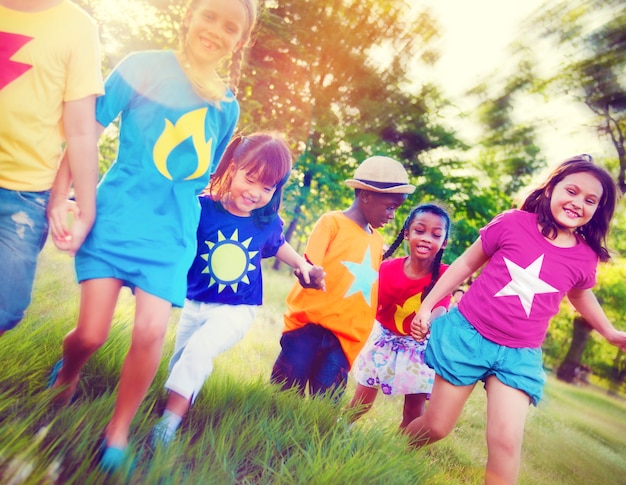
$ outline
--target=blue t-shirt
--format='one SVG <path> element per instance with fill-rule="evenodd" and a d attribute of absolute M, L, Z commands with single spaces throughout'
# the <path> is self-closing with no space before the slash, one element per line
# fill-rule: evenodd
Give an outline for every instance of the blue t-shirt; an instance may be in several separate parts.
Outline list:
<path fill-rule="evenodd" d="M 118 156 L 98 187 L 96 220 L 92 230 L 76 257 L 77 280 L 107 277 L 119 278 L 130 288 L 136 287 L 171 302 L 174 306 L 183 306 L 186 289 L 186 275 L 196 252 L 196 234 L 200 213 L 197 195 L 205 188 L 231 137 L 239 117 L 239 106 L 232 94 L 218 107 L 197 96 L 172 51 L 149 51 L 129 55 L 117 66 L 105 82 L 105 95 L 97 99 L 96 116 L 99 123 L 106 127 L 121 113 Z"/>
<path fill-rule="evenodd" d="M 210 303 L 262 305 L 262 276 L 261 259 L 275 256 L 278 250 L 285 242 L 282 220 L 277 216 L 273 221 L 260 227 L 254 222 L 253 217 L 240 217 L 227 212 L 220 204 L 207 197 L 200 197 L 201 218 L 197 233 L 198 252 L 188 273 L 188 282 L 187 299 Z"/>

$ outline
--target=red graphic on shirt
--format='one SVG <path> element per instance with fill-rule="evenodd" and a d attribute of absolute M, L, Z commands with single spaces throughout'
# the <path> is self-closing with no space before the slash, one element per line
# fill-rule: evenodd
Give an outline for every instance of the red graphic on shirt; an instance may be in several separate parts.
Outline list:
<path fill-rule="evenodd" d="M 32 65 L 14 61 L 9 59 L 26 44 L 34 38 L 5 32 L 0 32 L 0 89 L 2 89 L 7 85 L 32 68 Z"/>

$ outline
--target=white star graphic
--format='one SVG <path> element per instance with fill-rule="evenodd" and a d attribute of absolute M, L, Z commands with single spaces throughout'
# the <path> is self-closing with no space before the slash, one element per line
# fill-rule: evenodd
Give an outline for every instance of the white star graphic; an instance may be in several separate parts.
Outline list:
<path fill-rule="evenodd" d="M 521 267 L 506 258 L 504 260 L 512 279 L 509 283 L 494 295 L 495 297 L 517 295 L 519 298 L 528 318 L 529 317 L 534 297 L 536 294 L 553 293 L 559 291 L 539 278 L 539 276 L 544 256 L 543 254 L 526 268 Z"/>
<path fill-rule="evenodd" d="M 345 295 L 347 297 L 356 293 L 361 292 L 368 305 L 371 305 L 371 300 L 372 286 L 378 277 L 378 272 L 372 268 L 372 263 L 371 259 L 370 248 L 368 247 L 364 256 L 362 263 L 358 263 L 346 261 L 342 262 L 353 275 L 355 279 Z"/>

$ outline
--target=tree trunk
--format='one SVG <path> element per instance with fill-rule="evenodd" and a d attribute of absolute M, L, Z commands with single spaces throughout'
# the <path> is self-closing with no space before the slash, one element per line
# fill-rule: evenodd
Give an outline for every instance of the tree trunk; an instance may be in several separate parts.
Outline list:
<path fill-rule="evenodd" d="M 583 317 L 577 315 L 573 321 L 573 329 L 572 342 L 565 358 L 557 370 L 557 378 L 568 383 L 573 383 L 576 376 L 576 369 L 580 363 L 581 358 L 584 351 L 592 329 Z"/>
<path fill-rule="evenodd" d="M 293 217 L 291 220 L 285 233 L 285 240 L 289 243 L 291 239 L 299 221 L 299 217 L 301 212 L 300 206 L 295 206 L 293 213 Z M 272 269 L 277 270 L 281 267 L 281 262 L 276 257 L 272 266 Z"/>
<path fill-rule="evenodd" d="M 614 360 L 613 366 L 611 370 L 611 376 L 609 389 L 608 393 L 611 395 L 617 395 L 624 382 L 626 379 L 626 354 L 619 348 L 617 354 Z"/>

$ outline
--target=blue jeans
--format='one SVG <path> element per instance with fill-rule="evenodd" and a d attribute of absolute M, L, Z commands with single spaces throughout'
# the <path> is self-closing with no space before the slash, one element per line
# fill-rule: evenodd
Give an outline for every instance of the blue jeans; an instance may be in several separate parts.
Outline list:
<path fill-rule="evenodd" d="M 0 188 L 0 330 L 4 331 L 14 328 L 21 320 L 30 302 L 38 255 L 46 240 L 48 232 L 48 225 L 46 215 L 46 208 L 49 197 L 49 191 L 39 192 L 20 192 Z"/>
<path fill-rule="evenodd" d="M 271 379 L 272 383 L 280 384 L 284 390 L 294 387 L 303 395 L 308 381 L 311 395 L 320 395 L 330 391 L 337 400 L 342 395 L 346 387 L 348 374 L 350 366 L 338 339 L 331 331 L 313 323 L 310 323 L 298 329 L 286 332 L 282 336 L 280 341 L 282 349 L 273 367 Z"/>

